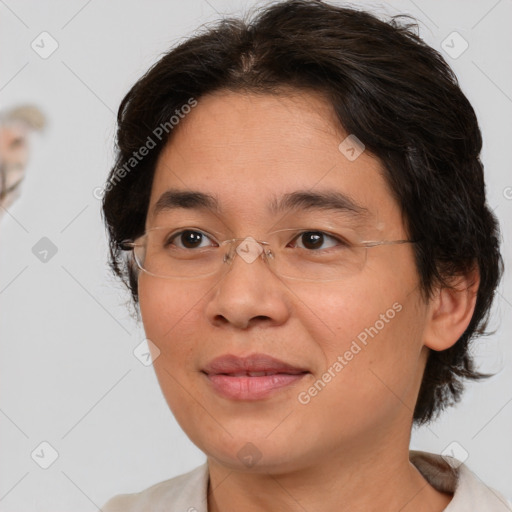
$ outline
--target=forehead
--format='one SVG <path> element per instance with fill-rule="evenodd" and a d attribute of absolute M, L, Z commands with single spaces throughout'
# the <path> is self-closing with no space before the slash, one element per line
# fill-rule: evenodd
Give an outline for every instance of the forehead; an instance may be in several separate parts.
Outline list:
<path fill-rule="evenodd" d="M 253 213 L 257 210 L 271 215 L 281 197 L 302 191 L 342 194 L 370 215 L 391 218 L 398 210 L 384 178 L 380 161 L 364 150 L 356 159 L 349 159 L 339 146 L 348 136 L 340 126 L 332 108 L 319 94 L 299 92 L 278 95 L 238 93 L 222 91 L 201 98 L 195 108 L 175 127 L 170 140 L 160 155 L 155 172 L 149 208 L 149 218 L 163 194 L 170 189 L 199 191 L 214 196 L 221 214 L 234 215 L 241 221 L 258 222 Z"/>

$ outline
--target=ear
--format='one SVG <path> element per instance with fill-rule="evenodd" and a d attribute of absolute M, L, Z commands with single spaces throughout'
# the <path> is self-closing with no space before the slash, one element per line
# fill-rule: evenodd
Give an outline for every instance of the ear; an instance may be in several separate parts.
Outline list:
<path fill-rule="evenodd" d="M 478 268 L 475 268 L 466 275 L 453 278 L 448 287 L 439 286 L 430 300 L 427 313 L 426 326 L 424 332 L 424 345 L 433 350 L 440 351 L 447 349 L 454 345 L 466 329 L 470 322 L 475 308 L 477 295 L 480 279 Z"/>

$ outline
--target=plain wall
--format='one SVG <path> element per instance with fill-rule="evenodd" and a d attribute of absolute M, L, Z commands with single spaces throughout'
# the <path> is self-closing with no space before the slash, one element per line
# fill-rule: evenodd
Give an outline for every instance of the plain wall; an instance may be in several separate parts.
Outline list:
<path fill-rule="evenodd" d="M 127 292 L 111 276 L 106 264 L 106 239 L 94 190 L 103 184 L 113 159 L 116 108 L 131 85 L 161 54 L 203 24 L 225 14 L 242 12 L 255 1 L 214 0 L 164 1 L 7 0 L 0 3 L 0 108 L 33 102 L 42 108 L 50 121 L 45 133 L 33 137 L 32 156 L 20 199 L 1 220 L 0 231 L 0 512 L 49 511 L 93 511 L 114 494 L 136 491 L 196 467 L 206 459 L 180 429 L 166 405 L 152 369 L 141 364 L 132 352 L 145 335 L 130 315 Z M 512 227 L 511 123 L 512 113 L 511 2 L 493 0 L 436 2 L 423 0 L 359 3 L 381 14 L 409 13 L 419 20 L 423 39 L 444 54 L 477 112 L 485 142 L 482 157 L 485 166 L 489 202 L 502 223 L 505 261 L 510 260 Z M 512 343 L 512 293 L 510 275 L 506 274 L 498 294 L 491 324 L 498 333 L 473 345 L 481 370 L 498 373 L 486 382 L 468 385 L 463 401 L 433 424 L 413 432 L 412 447 L 440 453 L 455 440 L 469 453 L 466 463 L 487 484 L 512 497 Z M 455 30 L 470 44 L 467 50 L 456 60 L 445 53 L 440 44 Z M 41 469 L 30 455 L 45 440 L 60 456 L 48 469 Z M 30 47 L 44 30 L 58 42 L 59 48 L 45 60 Z M 57 247 L 57 252 L 48 262 L 40 262 L 31 249 L 45 236 Z"/>

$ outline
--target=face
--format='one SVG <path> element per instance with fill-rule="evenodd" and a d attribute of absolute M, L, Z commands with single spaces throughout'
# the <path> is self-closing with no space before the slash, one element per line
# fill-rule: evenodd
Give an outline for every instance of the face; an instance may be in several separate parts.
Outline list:
<path fill-rule="evenodd" d="M 0 126 L 0 161 L 2 165 L 2 171 L 4 174 L 3 180 L 0 180 L 0 205 L 7 209 L 19 195 L 19 185 L 23 178 L 28 158 L 28 147 L 27 143 L 28 127 L 22 123 L 12 123 L 7 126 Z"/>
<path fill-rule="evenodd" d="M 153 363 L 163 392 L 176 419 L 193 442 L 213 460 L 227 467 L 267 471 L 288 468 L 298 469 L 333 456 L 373 450 L 385 440 L 394 444 L 402 434 L 406 440 L 427 354 L 422 342 L 426 312 L 419 290 L 412 244 L 381 245 L 367 250 L 364 262 L 339 279 L 319 282 L 284 278 L 274 273 L 262 256 L 249 263 L 237 252 L 231 264 L 223 263 L 216 274 L 194 279 L 165 279 L 141 272 L 139 276 L 140 307 L 146 334 L 161 352 Z M 152 188 L 146 228 L 173 226 L 191 228 L 204 234 L 199 245 L 213 247 L 221 240 L 249 237 L 265 241 L 275 230 L 290 229 L 288 238 L 281 240 L 287 251 L 338 250 L 336 238 L 322 237 L 321 232 L 352 236 L 359 241 L 408 239 L 399 209 L 384 179 L 381 163 L 365 150 L 354 160 L 362 146 L 350 151 L 346 133 L 339 128 L 330 106 L 319 96 L 309 93 L 289 92 L 278 96 L 220 92 L 201 98 L 197 106 L 181 122 L 159 159 Z M 158 210 L 157 202 L 169 191 L 196 191 L 216 198 L 216 209 L 195 203 L 174 203 Z M 269 207 L 298 192 L 310 193 L 310 199 L 283 206 L 278 214 Z M 345 205 L 321 204 L 317 196 L 327 192 L 343 196 Z M 313 238 L 299 234 L 307 230 L 317 233 Z M 190 240 L 181 238 L 173 242 L 181 245 Z"/>

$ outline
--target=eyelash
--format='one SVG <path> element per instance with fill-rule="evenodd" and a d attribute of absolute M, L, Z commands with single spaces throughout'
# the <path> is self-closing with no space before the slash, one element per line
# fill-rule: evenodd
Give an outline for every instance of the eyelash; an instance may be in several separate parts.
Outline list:
<path fill-rule="evenodd" d="M 343 247 L 347 247 L 350 244 L 341 237 L 321 230 L 311 230 L 304 230 L 300 232 L 294 236 L 290 243 L 295 243 L 301 237 L 306 234 L 318 234 L 323 236 L 324 238 L 323 242 L 325 243 L 325 238 L 330 239 L 336 242 L 336 244 Z M 185 233 L 188 232 L 196 234 L 197 233 L 210 239 L 213 237 L 204 232 L 200 230 L 192 229 L 185 229 L 171 235 L 165 242 L 164 246 L 167 247 L 171 245 L 175 245 L 174 242 L 178 238 Z M 189 248 L 185 247 L 177 247 L 183 249 L 187 249 L 192 250 L 197 249 L 202 247 Z M 308 250 L 307 248 L 303 247 L 298 247 L 302 249 Z M 310 249 L 311 251 L 315 252 L 318 250 Z"/>

